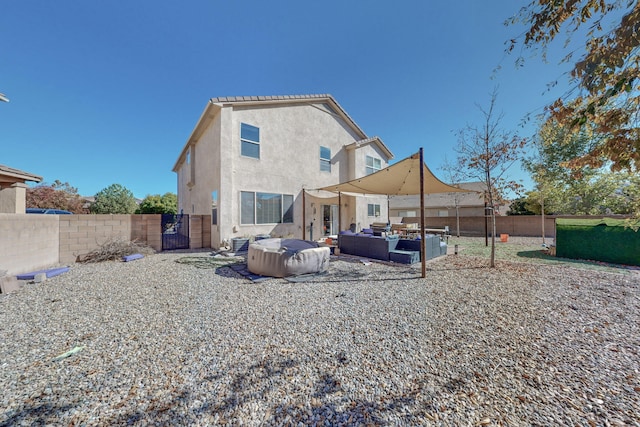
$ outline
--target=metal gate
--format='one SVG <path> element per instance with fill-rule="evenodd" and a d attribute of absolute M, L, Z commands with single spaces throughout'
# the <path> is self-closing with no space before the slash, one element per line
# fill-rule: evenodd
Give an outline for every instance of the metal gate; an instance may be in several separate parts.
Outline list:
<path fill-rule="evenodd" d="M 161 225 L 162 223 L 162 250 L 183 249 L 189 249 L 189 216 L 182 214 L 177 215 L 173 214 L 162 214 Z"/>

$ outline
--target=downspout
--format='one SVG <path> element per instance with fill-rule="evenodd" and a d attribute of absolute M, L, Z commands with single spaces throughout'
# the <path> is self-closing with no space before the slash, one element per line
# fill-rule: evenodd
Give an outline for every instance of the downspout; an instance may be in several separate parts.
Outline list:
<path fill-rule="evenodd" d="M 302 220 L 303 224 L 302 233 L 302 240 L 306 240 L 306 212 L 305 205 L 306 207 L 305 196 L 305 190 L 303 187 L 302 192 Z"/>

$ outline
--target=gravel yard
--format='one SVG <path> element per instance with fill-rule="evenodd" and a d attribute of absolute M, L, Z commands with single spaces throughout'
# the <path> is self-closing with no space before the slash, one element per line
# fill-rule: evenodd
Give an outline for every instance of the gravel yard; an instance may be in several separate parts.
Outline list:
<path fill-rule="evenodd" d="M 420 263 L 411 267 L 362 262 L 344 257 L 332 259 L 329 274 L 298 284 L 275 278 L 255 283 L 211 262 L 209 253 L 161 253 L 128 263 L 75 264 L 70 271 L 39 284 L 31 283 L 14 294 L 0 295 L 0 425 L 328 425 L 587 425 L 640 426 L 640 275 L 633 271 L 610 272 L 559 265 L 507 262 L 499 256 L 496 269 L 488 269 L 486 259 L 465 255 L 461 239 L 461 252 L 428 262 L 426 279 L 420 278 Z M 202 264 L 174 262 L 187 257 L 203 257 Z M 74 348 L 77 352 L 67 357 L 57 357 Z"/>

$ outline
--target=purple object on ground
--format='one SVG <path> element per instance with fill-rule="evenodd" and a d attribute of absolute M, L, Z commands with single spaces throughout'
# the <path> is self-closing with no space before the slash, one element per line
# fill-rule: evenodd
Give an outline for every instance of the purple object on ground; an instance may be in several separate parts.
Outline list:
<path fill-rule="evenodd" d="M 124 262 L 127 262 L 142 258 L 145 257 L 141 254 L 131 254 L 133 255 L 124 256 L 123 259 Z"/>
<path fill-rule="evenodd" d="M 50 269 L 42 270 L 26 273 L 21 274 L 16 276 L 18 280 L 31 280 L 35 279 L 35 276 L 42 273 L 45 273 L 47 278 L 53 277 L 66 272 L 71 268 L 68 267 L 61 267 L 55 268 Z"/>

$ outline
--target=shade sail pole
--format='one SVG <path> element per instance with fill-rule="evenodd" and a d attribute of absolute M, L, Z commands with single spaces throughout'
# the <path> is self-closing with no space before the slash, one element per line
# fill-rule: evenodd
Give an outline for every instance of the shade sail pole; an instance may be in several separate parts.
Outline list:
<path fill-rule="evenodd" d="M 426 255 L 425 232 L 425 222 L 424 218 L 425 214 L 424 209 L 425 209 L 424 194 L 424 168 L 423 149 L 421 146 L 419 150 L 420 172 L 420 208 L 421 216 L 420 214 L 421 242 L 421 264 L 422 278 L 426 278 Z"/>
<path fill-rule="evenodd" d="M 335 234 L 339 234 L 340 231 L 342 226 L 340 225 L 342 224 L 341 219 L 342 202 L 341 201 L 341 192 L 338 192 L 338 229 Z"/>

